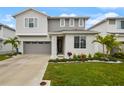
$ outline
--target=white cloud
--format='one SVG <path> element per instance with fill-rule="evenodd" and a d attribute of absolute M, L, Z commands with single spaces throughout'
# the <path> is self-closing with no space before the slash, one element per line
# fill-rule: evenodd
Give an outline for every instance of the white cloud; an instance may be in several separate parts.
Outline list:
<path fill-rule="evenodd" d="M 13 17 L 9 14 L 5 14 L 7 15 L 1 15 L 0 18 L 0 23 L 6 24 L 7 25 L 13 28 L 15 28 L 15 21 Z"/>
<path fill-rule="evenodd" d="M 77 16 L 77 15 L 73 13 L 69 14 L 64 13 L 59 16 L 64 17 L 73 17 Z"/>
<path fill-rule="evenodd" d="M 13 15 L 8 14 L 4 16 L 2 20 L 3 21 L 8 22 L 10 22 L 15 19 L 11 16 Z"/>
<path fill-rule="evenodd" d="M 110 12 L 103 15 L 106 17 L 116 17 L 120 15 L 114 12 Z"/>
<path fill-rule="evenodd" d="M 47 12 L 43 11 L 42 12 L 42 13 L 47 14 Z"/>
<path fill-rule="evenodd" d="M 108 17 L 116 17 L 120 15 L 114 12 L 109 12 L 104 14 L 96 14 L 97 16 L 94 15 L 94 16 L 91 16 L 91 18 L 88 20 L 88 22 L 87 22 L 87 27 L 89 27 L 99 22 L 102 20 Z M 95 16 L 95 17 L 94 17 Z M 93 17 L 93 18 L 92 18 Z"/>
<path fill-rule="evenodd" d="M 10 27 L 15 28 L 15 24 L 11 23 L 13 24 L 9 23 L 11 24 L 6 24 Z"/>

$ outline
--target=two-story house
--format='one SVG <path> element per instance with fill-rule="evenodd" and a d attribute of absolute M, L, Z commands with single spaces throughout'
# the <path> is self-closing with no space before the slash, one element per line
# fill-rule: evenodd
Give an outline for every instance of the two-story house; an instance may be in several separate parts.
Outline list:
<path fill-rule="evenodd" d="M 113 34 L 117 36 L 118 41 L 123 42 L 124 44 L 124 17 L 109 17 L 105 19 L 96 24 L 89 28 L 89 30 L 96 31 L 100 33 L 100 34 L 104 36 L 105 35 L 109 34 Z M 102 52 L 102 51 L 101 47 L 102 49 L 101 45 L 97 44 L 96 46 L 96 50 L 100 52 Z M 122 52 L 124 52 L 124 45 L 122 45 L 121 48 L 122 48 Z"/>
<path fill-rule="evenodd" d="M 12 28 L 6 25 L 0 23 L 0 54 L 10 53 L 12 50 L 11 44 L 10 46 L 9 44 L 5 45 L 3 44 L 4 40 L 5 40 L 11 37 L 11 38 L 14 37 L 15 37 L 15 29 Z"/>
<path fill-rule="evenodd" d="M 95 35 L 99 32 L 87 31 L 85 28 L 85 24 L 89 17 L 84 16 L 68 17 L 62 17 L 56 16 L 58 17 L 49 16 L 37 10 L 30 8 L 14 15 L 13 17 L 16 19 L 16 34 L 21 42 L 21 47 L 20 45 L 19 51 L 23 53 L 24 54 L 47 54 L 51 55 L 51 58 L 56 58 L 60 55 L 66 58 L 68 57 L 67 54 L 68 52 L 72 52 L 74 54 L 82 54 L 80 53 L 87 54 L 94 54 L 95 52 L 94 48 L 94 44 L 91 42 L 95 39 Z"/>

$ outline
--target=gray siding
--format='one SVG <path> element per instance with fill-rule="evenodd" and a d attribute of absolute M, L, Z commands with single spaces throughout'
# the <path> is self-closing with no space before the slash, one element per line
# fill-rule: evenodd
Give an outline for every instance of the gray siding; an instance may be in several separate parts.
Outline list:
<path fill-rule="evenodd" d="M 48 19 L 48 31 L 50 32 L 51 31 L 55 31 L 68 30 L 84 30 L 85 28 L 85 19 L 84 22 L 84 27 L 79 27 L 78 20 L 80 19 L 75 19 L 74 23 L 75 21 L 75 23 L 74 27 L 69 27 L 69 19 L 65 19 L 65 27 L 60 27 L 60 19 Z"/>

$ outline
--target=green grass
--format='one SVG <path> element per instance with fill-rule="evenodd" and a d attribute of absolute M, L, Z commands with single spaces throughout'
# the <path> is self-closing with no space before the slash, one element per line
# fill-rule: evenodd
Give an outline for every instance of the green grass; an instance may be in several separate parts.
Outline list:
<path fill-rule="evenodd" d="M 55 64 L 49 63 L 48 68 L 47 66 L 47 70 L 44 76 L 44 80 L 51 80 L 51 85 L 60 86 L 99 86 L 97 85 L 102 86 L 113 86 L 124 85 L 124 63 L 118 64 L 99 63 L 90 63 L 74 64 Z"/>
<path fill-rule="evenodd" d="M 0 61 L 10 58 L 10 56 L 6 55 L 0 55 Z"/>

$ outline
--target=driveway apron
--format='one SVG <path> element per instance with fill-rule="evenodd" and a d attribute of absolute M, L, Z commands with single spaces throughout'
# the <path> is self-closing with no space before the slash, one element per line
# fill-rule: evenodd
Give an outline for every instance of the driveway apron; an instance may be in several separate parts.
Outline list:
<path fill-rule="evenodd" d="M 46 69 L 48 64 L 49 56 L 50 55 L 20 55 L 22 56 L 17 56 L 17 57 L 6 60 L 2 62 L 0 62 L 0 85 L 3 86 L 27 86 L 40 85 L 40 81 L 41 82 Z"/>

